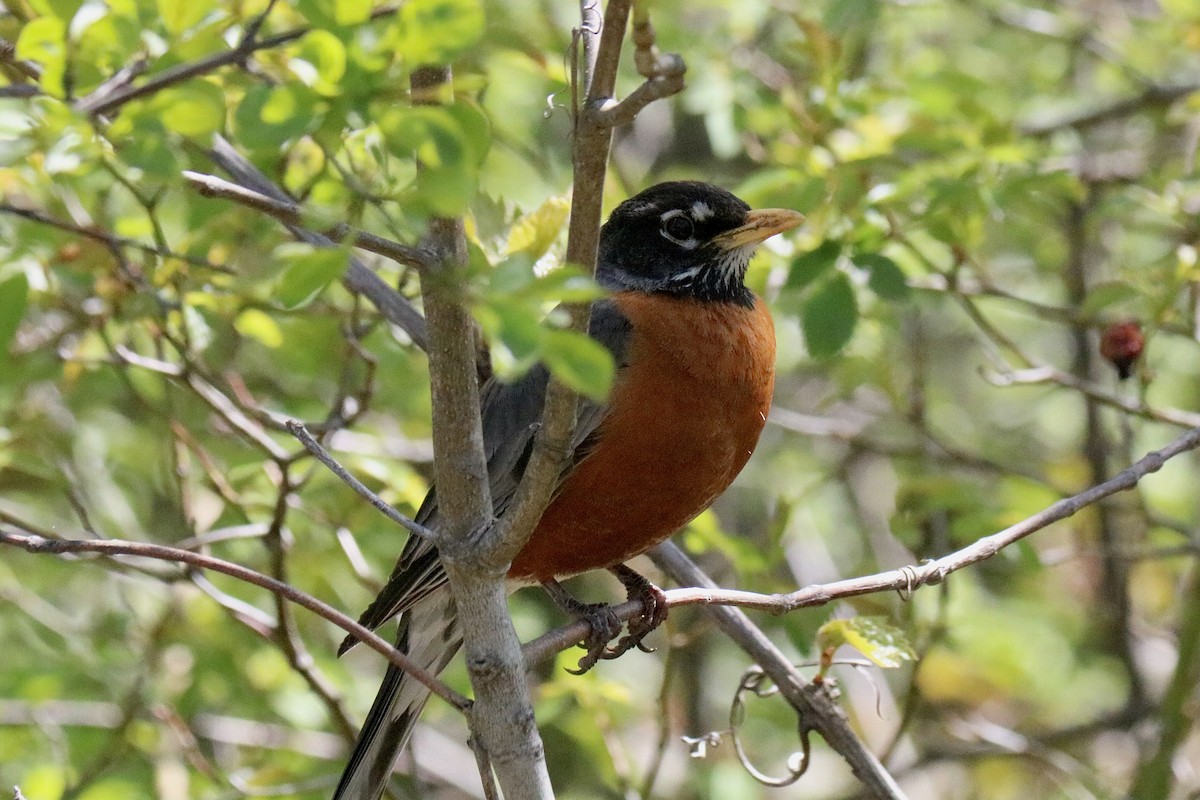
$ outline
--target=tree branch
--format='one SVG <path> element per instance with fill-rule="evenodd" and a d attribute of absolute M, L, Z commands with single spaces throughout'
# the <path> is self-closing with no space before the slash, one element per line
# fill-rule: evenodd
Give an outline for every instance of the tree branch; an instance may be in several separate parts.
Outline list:
<path fill-rule="evenodd" d="M 468 258 L 463 219 L 436 217 L 430 220 L 427 240 L 436 258 L 421 273 L 421 289 L 429 333 L 429 357 L 435 484 L 437 488 L 439 550 L 462 632 L 466 665 L 476 699 L 469 715 L 470 730 L 487 756 L 479 755 L 480 766 L 489 763 L 506 797 L 541 800 L 553 798 L 543 745 L 535 719 L 520 646 L 507 606 L 506 575 L 511 556 L 496 548 L 498 537 L 492 536 L 493 506 L 482 431 L 474 322 L 463 300 L 462 285 Z M 449 67 L 425 66 L 414 70 L 409 81 L 415 102 L 435 102 L 452 79 Z M 490 772 L 480 776 L 485 785 L 492 779 Z"/>
<path fill-rule="evenodd" d="M 826 741 L 850 766 L 853 772 L 871 794 L 880 800 L 903 800 L 905 795 L 893 778 L 853 731 L 843 711 L 823 684 L 815 684 L 800 674 L 778 648 L 738 608 L 714 607 L 709 611 L 715 622 L 730 638 L 747 652 L 779 688 L 780 692 L 800 714 L 799 729 L 803 740 L 808 730 L 816 730 Z M 696 585 L 709 589 L 717 589 L 716 584 L 673 543 L 667 542 L 650 551 L 652 559 L 678 583 Z"/>
<path fill-rule="evenodd" d="M 393 507 L 369 489 L 336 461 L 307 430 L 303 423 L 296 420 L 289 420 L 286 424 L 287 429 L 304 445 L 306 449 L 340 479 L 386 517 L 418 537 L 431 541 L 437 541 L 437 533 L 401 514 Z"/>
<path fill-rule="evenodd" d="M 201 196 L 229 200 L 259 211 L 291 226 L 310 226 L 313 220 L 300 204 L 275 198 L 214 176 L 186 170 L 181 175 Z M 428 266 L 431 260 L 431 254 L 423 248 L 406 245 L 363 231 L 356 230 L 342 221 L 322 232 L 332 241 L 339 242 L 349 239 L 354 246 L 370 251 L 403 265 L 418 268 Z"/>
<path fill-rule="evenodd" d="M 387 320 L 404 331 L 417 347 L 428 351 L 428 338 L 425 319 L 413 305 L 359 260 L 351 256 L 343 280 L 348 289 L 367 298 Z M 251 164 L 225 138 L 216 135 L 211 150 L 205 151 L 214 162 L 232 176 L 236 184 L 284 204 L 295 203 L 284 190 L 278 187 Z M 284 223 L 293 236 L 302 241 L 321 247 L 332 246 L 332 241 L 327 237 L 294 224 Z"/>
<path fill-rule="evenodd" d="M 1020 125 L 1019 132 L 1024 135 L 1038 137 L 1044 136 L 1069 128 L 1081 129 L 1094 126 L 1110 120 L 1138 113 L 1148 108 L 1165 107 L 1200 90 L 1200 83 L 1187 83 L 1172 85 L 1152 85 L 1145 88 L 1140 94 L 1118 100 L 1103 106 L 1041 121 L 1033 120 Z"/>
<path fill-rule="evenodd" d="M 35 554 L 55 554 L 95 553 L 110 556 L 132 556 L 181 563 L 200 569 L 219 572 L 267 590 L 305 608 L 341 628 L 384 656 L 391 663 L 410 674 L 432 692 L 461 711 L 467 711 L 471 705 L 470 701 L 412 662 L 377 634 L 314 597 L 288 584 L 238 564 L 187 550 L 154 544 L 116 540 L 83 540 L 53 539 L 35 535 L 24 535 L 0 531 L 0 544 L 20 548 Z"/>
<path fill-rule="evenodd" d="M 1109 496 L 1133 488 L 1143 478 L 1159 470 L 1168 460 L 1200 447 L 1200 426 L 1177 438 L 1160 450 L 1151 452 L 1117 475 L 1084 491 L 1056 502 L 1035 515 L 939 559 L 871 575 L 805 587 L 790 593 L 768 594 L 722 589 L 710 584 L 701 587 L 673 589 L 665 592 L 669 607 L 697 605 L 734 606 L 779 615 L 803 608 L 820 606 L 852 597 L 884 591 L 897 591 L 906 595 L 924 586 L 941 583 L 951 573 L 983 561 L 1034 532 L 1060 521 Z M 527 643 L 524 648 L 527 660 L 536 663 L 582 641 L 590 631 L 589 623 L 580 621 L 551 631 Z M 627 621 L 642 614 L 643 608 L 641 601 L 630 601 L 611 608 L 620 620 Z"/>
<path fill-rule="evenodd" d="M 154 75 L 140 85 L 104 85 L 75 103 L 77 110 L 94 115 L 105 115 L 136 99 L 153 94 L 171 86 L 212 72 L 225 66 L 243 63 L 258 50 L 270 49 L 295 41 L 311 31 L 309 26 L 300 27 L 260 40 L 257 34 L 265 18 L 263 14 L 255 18 L 247 27 L 245 33 L 235 48 L 174 66 Z M 397 7 L 393 5 L 385 5 L 373 10 L 370 16 L 371 20 L 394 13 Z"/>

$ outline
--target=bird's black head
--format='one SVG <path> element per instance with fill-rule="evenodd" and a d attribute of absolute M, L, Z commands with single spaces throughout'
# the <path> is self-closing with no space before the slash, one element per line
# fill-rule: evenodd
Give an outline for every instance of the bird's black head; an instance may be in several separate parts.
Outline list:
<path fill-rule="evenodd" d="M 596 280 L 607 290 L 673 294 L 709 301 L 754 305 L 753 296 L 743 283 L 747 266 L 756 246 L 768 237 L 795 227 L 804 219 L 799 213 L 781 209 L 753 210 L 743 201 L 724 189 L 701 182 L 666 182 L 651 187 L 617 206 L 600 232 Z"/>

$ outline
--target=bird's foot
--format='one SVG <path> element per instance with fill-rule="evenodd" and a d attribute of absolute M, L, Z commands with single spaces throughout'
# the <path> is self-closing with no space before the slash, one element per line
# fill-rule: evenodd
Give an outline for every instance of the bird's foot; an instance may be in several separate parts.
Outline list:
<path fill-rule="evenodd" d="M 603 658 L 616 657 L 609 655 L 608 644 L 619 636 L 624 625 L 607 603 L 584 603 L 573 597 L 558 581 L 549 580 L 542 583 L 543 587 L 560 608 L 575 617 L 588 623 L 591 630 L 580 646 L 587 651 L 580 659 L 575 670 L 567 669 L 571 674 L 581 675 L 587 672 Z"/>
<path fill-rule="evenodd" d="M 653 652 L 655 648 L 650 648 L 643 644 L 643 639 L 662 624 L 668 616 L 668 607 L 666 595 L 663 591 L 637 572 L 625 565 L 620 565 L 610 569 L 626 589 L 628 600 L 641 602 L 643 606 L 643 614 L 628 623 L 628 633 L 612 648 L 607 648 L 601 657 L 607 659 L 616 658 L 635 647 L 645 652 Z"/>

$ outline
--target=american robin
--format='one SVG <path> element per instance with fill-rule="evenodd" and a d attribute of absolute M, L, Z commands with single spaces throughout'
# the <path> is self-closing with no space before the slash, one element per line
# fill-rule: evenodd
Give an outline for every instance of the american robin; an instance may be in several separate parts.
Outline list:
<path fill-rule="evenodd" d="M 770 236 L 795 227 L 804 218 L 793 210 L 754 210 L 728 191 L 700 182 L 669 182 L 654 186 L 617 206 L 600 232 L 596 281 L 611 293 L 592 307 L 590 335 L 610 351 L 619 369 L 606 404 L 581 399 L 573 454 L 549 507 L 508 571 L 513 584 L 541 583 L 569 605 L 556 579 L 600 568 L 612 569 L 629 589 L 651 601 L 648 616 L 616 649 L 626 650 L 666 615 L 660 593 L 622 563 L 661 542 L 707 508 L 740 472 L 757 444 L 773 394 L 775 345 L 773 323 L 764 303 L 744 285 L 744 276 L 755 247 Z M 423 539 L 411 538 L 385 588 L 360 619 L 369 629 L 401 614 L 398 646 L 434 674 L 442 670 L 461 645 L 454 607 L 435 548 Z M 509 504 L 529 458 L 549 376 L 539 365 L 513 384 L 490 379 L 481 390 L 483 428 L 492 496 L 498 515 Z M 335 799 L 377 800 L 427 698 L 428 690 L 390 666 L 335 793 Z M 427 527 L 437 525 L 437 499 L 431 490 L 415 518 Z M 607 630 L 581 666 L 606 656 Z"/>

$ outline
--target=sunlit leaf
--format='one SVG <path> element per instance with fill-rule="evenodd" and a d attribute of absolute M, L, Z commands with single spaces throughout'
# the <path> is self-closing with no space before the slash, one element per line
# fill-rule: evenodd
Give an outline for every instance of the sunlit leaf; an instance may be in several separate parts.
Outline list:
<path fill-rule="evenodd" d="M 284 342 L 284 336 L 277 322 L 268 314 L 258 309 L 250 308 L 240 313 L 234 322 L 235 328 L 243 335 L 256 339 L 265 346 L 271 348 L 279 348 Z"/>
<path fill-rule="evenodd" d="M 347 57 L 345 46 L 339 38 L 330 32 L 322 30 L 313 30 L 304 36 L 300 43 L 300 52 L 298 58 L 311 65 L 315 72 L 315 79 L 309 84 L 321 95 L 337 95 L 341 90 L 340 82 L 345 74 Z"/>
<path fill-rule="evenodd" d="M 842 645 L 852 646 L 878 666 L 885 668 L 897 668 L 905 662 L 916 660 L 916 655 L 904 632 L 888 623 L 883 617 L 860 616 L 848 619 L 834 619 L 822 625 L 817 634 L 817 645 L 822 655 L 822 666 L 826 667 L 835 650 Z"/>
<path fill-rule="evenodd" d="M 225 116 L 225 98 L 220 88 L 207 80 L 194 80 L 180 86 L 166 89 L 156 95 L 155 106 L 160 112 L 162 122 L 169 129 L 183 136 L 198 137 L 214 133 L 223 127 Z"/>
<path fill-rule="evenodd" d="M 449 107 L 423 106 L 389 109 L 379 122 L 389 146 L 395 154 L 417 159 L 423 165 L 417 176 L 416 191 L 410 201 L 416 206 L 437 214 L 449 216 L 461 214 L 475 193 L 479 165 L 488 137 L 484 115 L 459 104 Z"/>
<path fill-rule="evenodd" d="M 214 0 L 156 0 L 158 14 L 168 32 L 177 37 L 199 23 L 215 6 Z"/>
<path fill-rule="evenodd" d="M 570 202 L 566 196 L 555 196 L 547 199 L 540 207 L 519 219 L 510 230 L 505 250 L 509 253 L 522 252 L 535 261 L 544 254 L 559 236 L 569 216 Z"/>
<path fill-rule="evenodd" d="M 238 105 L 234 113 L 234 124 L 239 143 L 250 148 L 275 147 L 306 132 L 312 123 L 312 105 L 314 98 L 310 89 L 294 84 L 275 87 L 261 86 L 252 88 Z"/>
<path fill-rule="evenodd" d="M 482 4 L 477 0 L 410 0 L 401 6 L 399 13 L 400 34 L 398 48 L 401 55 L 413 65 L 441 63 L 451 61 L 478 41 L 483 34 L 485 19 Z"/>
<path fill-rule="evenodd" d="M 45 16 L 33 20 L 22 27 L 15 46 L 15 55 L 18 59 L 31 61 L 40 65 L 42 69 L 40 83 L 44 90 L 52 95 L 61 97 L 64 93 L 63 78 L 65 71 L 66 37 L 67 26 L 63 19 L 51 16 Z"/>
<path fill-rule="evenodd" d="M 360 24 L 367 21 L 370 17 L 372 6 L 371 0 L 337 0 L 334 4 L 333 12 L 336 23 L 342 26 L 351 26 Z"/>

